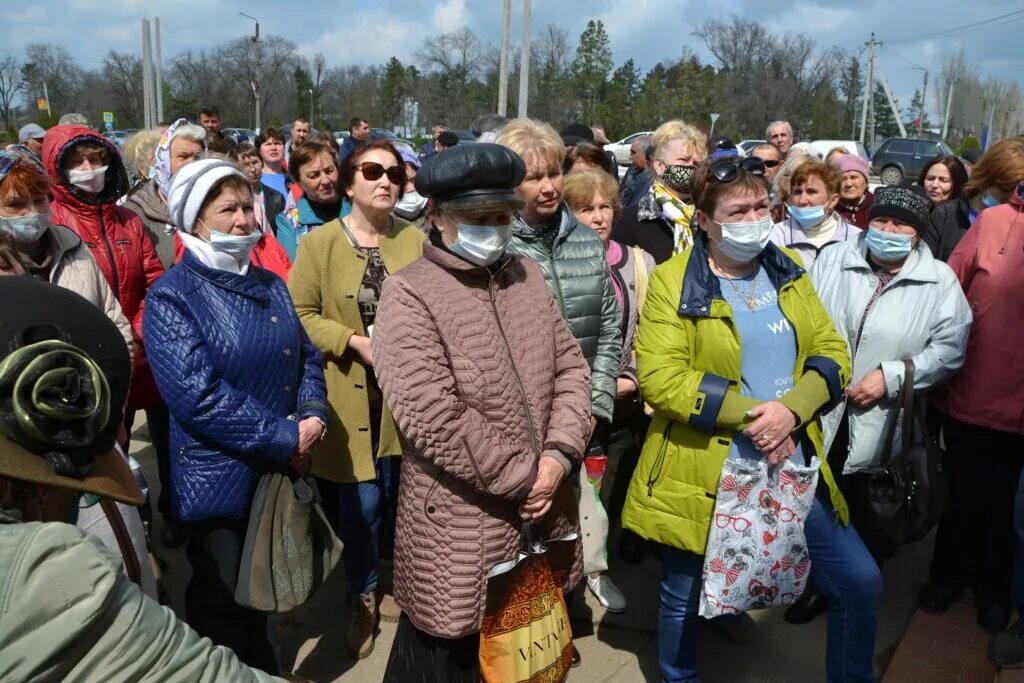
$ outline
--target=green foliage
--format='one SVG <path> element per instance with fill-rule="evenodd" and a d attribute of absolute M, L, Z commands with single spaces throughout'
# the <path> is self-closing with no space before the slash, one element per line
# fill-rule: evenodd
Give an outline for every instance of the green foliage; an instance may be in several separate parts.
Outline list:
<path fill-rule="evenodd" d="M 312 120 L 313 114 L 310 110 L 310 96 L 309 91 L 314 89 L 314 84 L 309 72 L 301 66 L 296 66 L 294 71 L 295 99 L 294 111 L 298 113 L 304 114 Z"/>
<path fill-rule="evenodd" d="M 876 140 L 880 141 L 890 137 L 895 137 L 899 136 L 899 128 L 897 124 L 895 116 L 890 106 L 882 86 L 879 82 L 874 89 L 875 129 Z"/>
<path fill-rule="evenodd" d="M 980 141 L 975 135 L 968 135 L 963 141 L 957 153 L 961 156 L 969 149 L 980 149 L 981 145 Z"/>
<path fill-rule="evenodd" d="M 928 119 L 927 110 L 924 106 L 922 92 L 916 89 L 909 105 L 904 111 L 904 121 L 909 133 L 912 127 L 916 135 L 916 126 L 915 121 L 919 116 L 923 108 L 924 111 L 923 121 L 921 123 L 923 130 L 927 130 L 932 126 Z"/>
<path fill-rule="evenodd" d="M 395 127 L 401 123 L 403 102 L 410 92 L 407 82 L 409 74 L 401 62 L 393 55 L 385 67 L 381 88 L 382 110 L 382 122 L 384 126 L 390 129 Z"/>
<path fill-rule="evenodd" d="M 589 122 L 593 121 L 596 106 L 604 99 L 608 78 L 613 66 L 609 37 L 601 21 L 590 20 L 580 37 L 575 57 L 570 67 L 572 78 L 582 102 L 583 121 Z"/>

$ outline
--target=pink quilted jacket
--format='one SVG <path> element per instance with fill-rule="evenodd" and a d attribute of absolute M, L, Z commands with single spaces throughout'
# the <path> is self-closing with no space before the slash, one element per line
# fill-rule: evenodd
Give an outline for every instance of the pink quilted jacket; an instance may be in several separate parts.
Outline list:
<path fill-rule="evenodd" d="M 563 319 L 537 264 L 514 256 L 494 275 L 428 243 L 422 258 L 385 280 L 372 339 L 376 374 L 403 438 L 404 450 L 397 518 L 394 579 L 396 600 L 418 629 L 437 637 L 458 638 L 479 631 L 485 607 L 487 570 L 517 554 L 520 526 L 517 508 L 532 488 L 542 452 L 579 463 L 590 432 L 590 372 L 579 347 Z M 541 525 L 543 538 L 559 538 L 579 529 L 572 475 L 568 475 Z M 554 567 L 569 589 L 580 580 L 582 563 L 578 541 L 573 567 Z"/>

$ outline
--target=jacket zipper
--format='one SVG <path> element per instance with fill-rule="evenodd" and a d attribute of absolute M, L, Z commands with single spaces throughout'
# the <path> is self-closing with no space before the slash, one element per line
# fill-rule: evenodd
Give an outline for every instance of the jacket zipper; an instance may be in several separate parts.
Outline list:
<path fill-rule="evenodd" d="M 647 483 L 647 494 L 648 498 L 653 497 L 653 489 L 660 476 L 667 450 L 673 422 L 669 420 L 663 432 L 663 442 L 659 450 L 659 453 L 648 476 Z"/>
<path fill-rule="evenodd" d="M 105 224 L 102 213 L 102 208 L 98 208 L 98 214 L 100 231 L 107 253 L 111 269 L 113 283 L 111 288 L 116 299 L 120 302 L 119 274 L 117 268 L 116 261 L 110 241 L 106 233 Z"/>
<path fill-rule="evenodd" d="M 517 386 L 527 419 L 531 442 L 538 460 L 542 451 L 541 450 L 524 386 L 515 364 L 510 345 L 506 336 L 496 303 L 496 290 L 494 286 L 496 281 L 493 275 L 488 286 L 489 297 L 492 308 L 499 330 L 503 342 L 510 359 L 512 370 L 516 380 Z"/>
<path fill-rule="evenodd" d="M 564 294 L 561 286 L 560 279 L 558 275 L 554 258 L 553 249 L 548 252 L 548 260 L 556 290 L 560 311 L 563 318 L 568 324 L 568 319 L 566 315 L 564 300 Z"/>

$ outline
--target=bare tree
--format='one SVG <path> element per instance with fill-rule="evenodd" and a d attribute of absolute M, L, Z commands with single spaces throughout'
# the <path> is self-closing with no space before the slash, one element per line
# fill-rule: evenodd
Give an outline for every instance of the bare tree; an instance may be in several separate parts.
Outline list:
<path fill-rule="evenodd" d="M 118 118 L 118 122 L 121 127 L 138 126 L 142 119 L 141 108 L 142 81 L 143 77 L 141 59 L 132 54 L 110 51 L 104 58 L 104 67 L 107 85 L 112 101 L 112 107 Z"/>
<path fill-rule="evenodd" d="M 25 83 L 22 72 L 22 65 L 12 54 L 0 59 L 0 116 L 3 120 L 4 128 L 11 125 L 14 103 L 22 91 Z"/>

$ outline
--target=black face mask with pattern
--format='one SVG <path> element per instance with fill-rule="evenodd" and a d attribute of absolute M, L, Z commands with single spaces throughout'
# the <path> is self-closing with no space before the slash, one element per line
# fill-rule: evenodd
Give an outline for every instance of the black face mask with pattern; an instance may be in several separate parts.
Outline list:
<path fill-rule="evenodd" d="M 696 169 L 695 166 L 672 164 L 666 166 L 659 179 L 662 184 L 676 192 L 682 199 L 689 200 L 691 196 L 690 181 Z"/>

